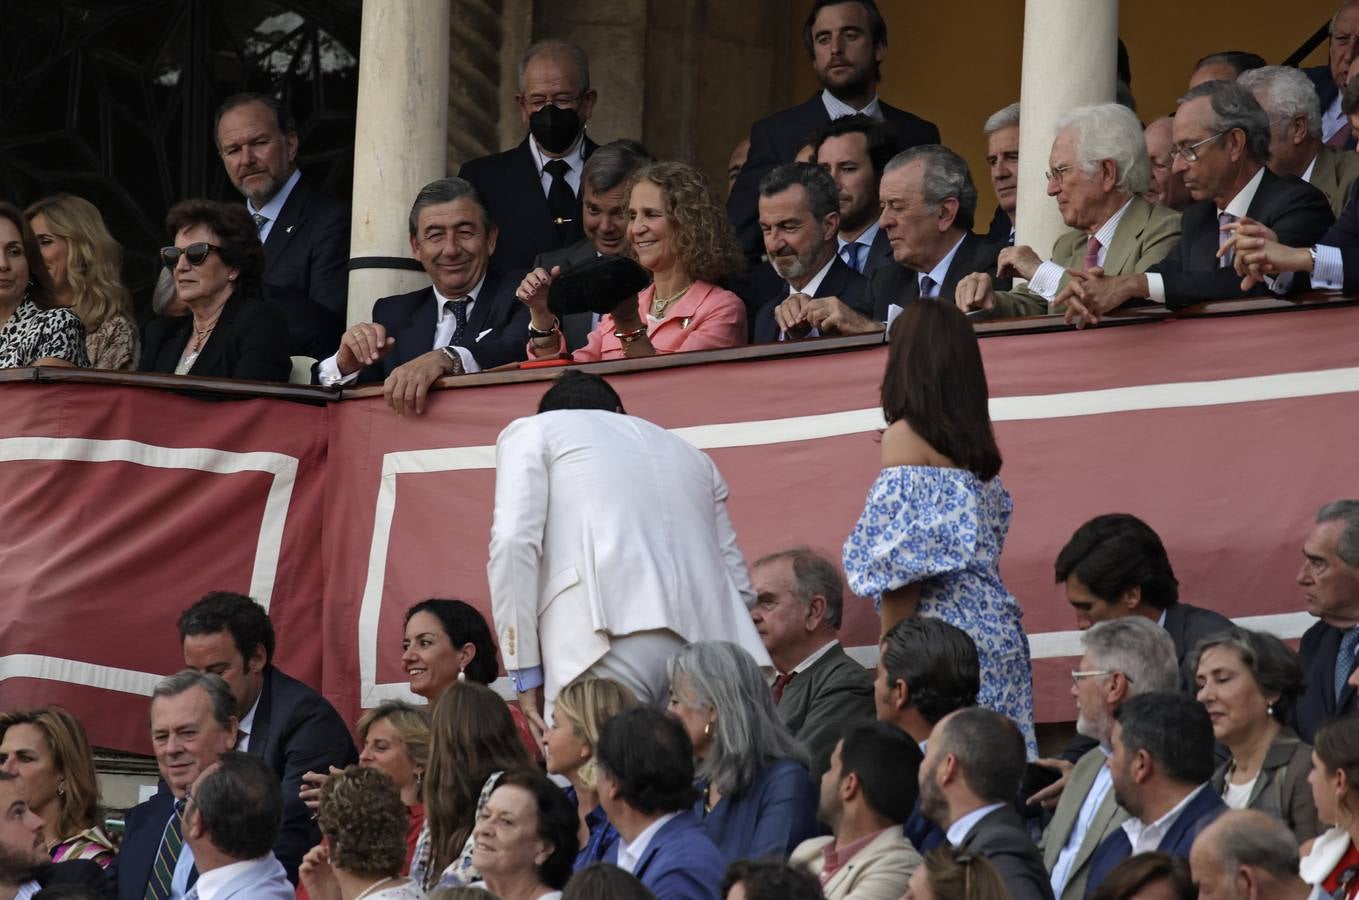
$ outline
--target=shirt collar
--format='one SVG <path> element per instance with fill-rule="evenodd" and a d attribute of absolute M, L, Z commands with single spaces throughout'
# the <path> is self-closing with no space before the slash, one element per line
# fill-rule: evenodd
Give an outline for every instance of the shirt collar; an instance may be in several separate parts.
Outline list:
<path fill-rule="evenodd" d="M 854 240 L 854 242 L 863 245 L 868 251 L 872 246 L 880 229 L 879 220 L 875 218 Z M 839 236 L 837 236 L 839 250 L 843 250 L 844 246 L 850 242 Z"/>
<path fill-rule="evenodd" d="M 821 283 L 837 258 L 837 254 L 832 254 L 825 264 L 812 277 L 800 290 L 795 290 L 788 282 L 789 294 L 797 293 L 801 293 L 810 297 L 815 295 Z"/>
<path fill-rule="evenodd" d="M 927 273 L 921 273 L 928 275 L 933 281 L 936 287 L 941 289 L 953 260 L 961 244 L 966 238 L 966 233 L 958 239 L 958 240 L 944 257 Z"/>
<path fill-rule="evenodd" d="M 446 312 L 445 307 L 446 301 L 463 299 L 470 300 L 474 304 L 484 284 L 486 275 L 484 272 L 481 278 L 465 296 L 461 297 L 446 297 L 439 291 L 437 287 L 431 286 L 433 291 L 436 302 L 437 315 L 440 320 L 450 313 Z"/>
<path fill-rule="evenodd" d="M 1135 817 L 1131 817 L 1122 824 L 1134 854 L 1150 849 L 1155 849 L 1186 807 L 1197 795 L 1208 787 L 1206 783 L 1200 785 L 1188 794 L 1174 807 L 1157 820 L 1149 824 L 1145 824 Z M 1148 845 L 1139 849 L 1140 844 Z"/>
<path fill-rule="evenodd" d="M 288 197 L 300 178 L 300 170 L 295 169 L 277 193 L 261 209 L 255 209 L 252 202 L 247 198 L 247 208 L 250 213 L 263 215 L 270 221 L 276 221 Z"/>
<path fill-rule="evenodd" d="M 1311 183 L 1313 173 L 1320 156 L 1320 152 L 1318 152 L 1312 159 L 1301 176 L 1304 181 Z"/>
<path fill-rule="evenodd" d="M 235 862 L 215 869 L 200 873 L 196 883 L 199 900 L 210 900 L 235 877 L 267 857 Z"/>
<path fill-rule="evenodd" d="M 839 645 L 838 639 L 833 639 L 814 652 L 792 669 L 792 673 L 799 674 L 807 670 L 833 648 Z"/>
<path fill-rule="evenodd" d="M 880 836 L 888 829 L 882 829 L 871 833 L 853 842 L 842 847 L 837 847 L 834 838 L 822 848 L 823 864 L 822 877 L 826 878 L 833 874 L 849 862 L 861 851 Z"/>
<path fill-rule="evenodd" d="M 1219 213 L 1225 212 L 1234 216 L 1238 219 L 1245 217 L 1264 177 L 1265 167 L 1261 166 L 1254 176 L 1232 199 L 1224 210 L 1219 210 Z"/>
<path fill-rule="evenodd" d="M 584 130 L 577 136 L 576 145 L 560 158 L 570 165 L 573 171 L 578 172 L 582 171 L 584 160 Z M 530 136 L 529 145 L 539 176 L 542 177 L 547 159 L 538 145 L 536 139 Z"/>
<path fill-rule="evenodd" d="M 630 873 L 634 871 L 650 843 L 663 826 L 681 813 L 677 811 L 661 816 L 639 834 L 634 841 L 628 842 L 620 836 L 618 858 L 620 866 Z M 625 859 L 627 864 L 623 865 Z"/>
<path fill-rule="evenodd" d="M 1129 197 L 1121 207 L 1095 232 L 1094 236 L 1102 248 L 1108 248 L 1113 240 L 1114 236 L 1121 221 L 1131 204 L 1133 198 Z"/>
<path fill-rule="evenodd" d="M 1164 628 L 1167 615 L 1167 609 L 1162 609 L 1158 617 L 1157 621 L 1158 627 Z"/>
<path fill-rule="evenodd" d="M 992 812 L 1003 807 L 1005 803 L 993 803 L 974 810 L 961 817 L 949 826 L 945 835 L 950 845 L 957 847 L 979 821 Z"/>
<path fill-rule="evenodd" d="M 876 92 L 868 104 L 861 109 L 857 109 L 835 97 L 827 90 L 823 89 L 820 97 L 828 115 L 832 120 L 856 114 L 863 114 L 880 121 L 884 119 L 879 98 Z"/>
<path fill-rule="evenodd" d="M 262 692 L 256 699 L 248 712 L 238 723 L 239 730 L 249 737 L 253 732 L 253 722 L 262 696 Z"/>

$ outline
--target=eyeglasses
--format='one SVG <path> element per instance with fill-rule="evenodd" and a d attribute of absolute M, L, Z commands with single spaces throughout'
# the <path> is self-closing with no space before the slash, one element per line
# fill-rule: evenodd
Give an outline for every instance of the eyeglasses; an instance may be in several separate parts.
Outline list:
<path fill-rule="evenodd" d="M 173 246 L 161 248 L 160 255 L 162 263 L 166 269 L 174 270 L 181 256 L 186 258 L 191 266 L 198 266 L 206 260 L 211 252 L 216 251 L 220 253 L 220 247 L 207 242 L 196 242 L 184 248 Z"/>
<path fill-rule="evenodd" d="M 1079 685 L 1080 680 L 1085 678 L 1101 676 L 1107 676 L 1115 674 L 1123 674 L 1123 676 L 1130 684 L 1134 680 L 1125 673 L 1118 672 L 1118 670 L 1090 670 L 1086 671 L 1074 670 L 1070 673 L 1074 684 Z"/>
<path fill-rule="evenodd" d="M 1228 131 L 1224 130 L 1192 144 L 1185 146 L 1173 145 L 1169 151 L 1172 163 L 1176 157 L 1181 157 L 1188 163 L 1198 162 L 1199 155 L 1197 148 L 1225 135 Z"/>
<path fill-rule="evenodd" d="M 1062 185 L 1064 176 L 1074 168 L 1070 165 L 1055 166 L 1051 171 L 1044 172 L 1045 178 L 1050 182 L 1055 181 L 1059 187 Z"/>
<path fill-rule="evenodd" d="M 585 95 L 585 91 L 577 94 L 559 94 L 549 97 L 538 95 L 532 95 L 524 98 L 524 102 L 532 112 L 536 112 L 549 104 L 562 108 L 575 107 Z"/>

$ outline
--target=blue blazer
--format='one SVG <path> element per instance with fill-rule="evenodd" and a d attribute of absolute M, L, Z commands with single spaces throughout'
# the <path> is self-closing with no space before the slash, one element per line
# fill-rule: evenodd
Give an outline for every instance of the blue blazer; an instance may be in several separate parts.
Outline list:
<path fill-rule="evenodd" d="M 1158 851 L 1177 857 L 1187 859 L 1194 841 L 1202 830 L 1228 809 L 1210 785 L 1204 789 L 1186 806 L 1157 847 Z M 1131 855 L 1131 847 L 1126 832 L 1119 827 L 1099 845 L 1091 858 L 1086 897 L 1090 897 L 1114 868 Z"/>
<path fill-rule="evenodd" d="M 682 812 L 659 829 L 648 845 L 633 873 L 652 893 L 658 900 L 721 900 L 721 881 L 726 868 L 726 861 L 691 812 Z M 619 844 L 614 843 L 603 860 L 616 865 L 618 860 Z"/>
<path fill-rule="evenodd" d="M 766 857 L 788 858 L 801 841 L 822 834 L 817 818 L 819 791 L 807 768 L 799 761 L 783 759 L 769 762 L 746 792 L 739 796 L 723 796 L 711 811 L 704 816 L 702 797 L 695 804 L 693 813 L 727 862 Z M 700 789 L 706 790 L 706 784 L 700 783 Z"/>
<path fill-rule="evenodd" d="M 945 832 L 922 814 L 918 796 L 910 816 L 903 826 L 903 832 L 905 836 L 915 847 L 922 856 L 930 850 L 947 842 Z"/>
<path fill-rule="evenodd" d="M 174 797 L 163 782 L 160 791 L 149 800 L 130 809 L 126 816 L 124 833 L 117 853 L 105 872 L 109 882 L 115 885 L 117 900 L 142 900 L 147 886 L 165 827 L 174 811 Z M 196 882 L 198 873 L 196 867 L 190 871 L 188 882 L 190 887 Z"/>

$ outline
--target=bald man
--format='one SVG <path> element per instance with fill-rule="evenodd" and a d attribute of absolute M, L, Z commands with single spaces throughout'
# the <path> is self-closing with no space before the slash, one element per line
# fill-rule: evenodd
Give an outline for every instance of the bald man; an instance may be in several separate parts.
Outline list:
<path fill-rule="evenodd" d="M 1312 888 L 1298 876 L 1299 857 L 1297 840 L 1287 827 L 1276 818 L 1255 810 L 1225 812 L 1198 836 L 1191 849 L 1190 864 L 1193 878 L 1199 889 L 1200 900 L 1304 900 Z"/>

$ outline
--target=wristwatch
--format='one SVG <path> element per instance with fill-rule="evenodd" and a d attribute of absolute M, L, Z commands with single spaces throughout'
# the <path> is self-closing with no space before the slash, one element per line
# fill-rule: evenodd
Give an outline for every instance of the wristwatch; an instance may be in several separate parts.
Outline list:
<path fill-rule="evenodd" d="M 452 364 L 454 370 L 449 374 L 456 375 L 465 374 L 465 368 L 460 356 L 452 346 L 445 346 L 440 349 L 448 358 Z"/>
<path fill-rule="evenodd" d="M 538 339 L 551 338 L 559 331 L 560 325 L 560 320 L 554 316 L 554 321 L 552 327 L 547 330 L 541 330 L 534 328 L 531 322 L 528 326 L 528 335 L 531 340 Z"/>

